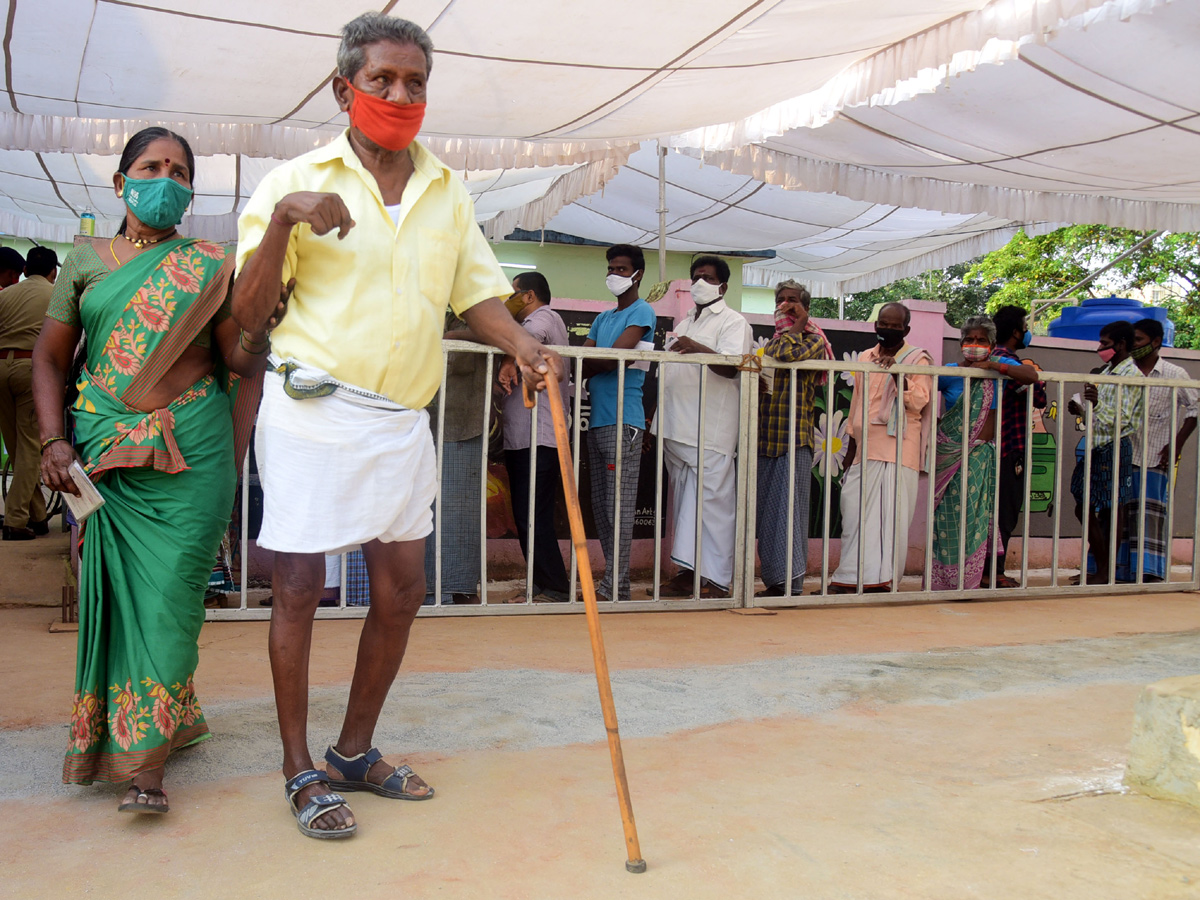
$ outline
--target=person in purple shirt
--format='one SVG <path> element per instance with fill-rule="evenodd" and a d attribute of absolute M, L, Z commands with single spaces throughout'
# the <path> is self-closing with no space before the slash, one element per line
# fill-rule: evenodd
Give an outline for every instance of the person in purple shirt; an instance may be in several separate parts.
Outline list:
<path fill-rule="evenodd" d="M 549 397 L 545 392 L 538 394 L 538 412 L 536 454 L 531 453 L 531 411 L 525 408 L 518 372 L 512 359 L 505 359 L 499 370 L 500 387 L 503 392 L 503 439 L 513 512 L 521 548 L 528 562 L 532 548 L 534 578 L 527 594 L 536 602 L 565 602 L 570 600 L 569 580 L 556 536 L 554 517 L 556 501 L 563 490 Z M 513 278 L 514 295 L 505 303 L 517 322 L 543 345 L 565 346 L 569 343 L 566 327 L 560 315 L 551 309 L 551 291 L 546 277 L 539 272 L 524 272 Z M 528 532 L 530 479 L 534 470 L 534 533 L 531 549 Z M 564 419 L 568 410 L 569 384 L 564 383 L 561 391 Z M 526 589 L 522 588 L 506 598 L 506 602 L 519 602 L 527 596 Z"/>

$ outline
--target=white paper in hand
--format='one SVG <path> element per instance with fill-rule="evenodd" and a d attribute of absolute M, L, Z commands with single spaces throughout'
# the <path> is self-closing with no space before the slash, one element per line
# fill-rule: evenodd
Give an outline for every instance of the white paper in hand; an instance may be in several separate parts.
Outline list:
<path fill-rule="evenodd" d="M 651 362 L 650 360 L 640 360 L 630 364 L 630 369 L 637 369 L 648 372 Z M 655 349 L 653 341 L 647 341 L 643 340 L 638 342 L 634 349 L 640 351 L 652 351 Z"/>
<path fill-rule="evenodd" d="M 70 467 L 68 471 L 73 481 L 80 491 L 80 497 L 64 491 L 61 495 L 77 523 L 81 523 L 104 504 L 104 499 L 86 473 L 77 459 Z"/>

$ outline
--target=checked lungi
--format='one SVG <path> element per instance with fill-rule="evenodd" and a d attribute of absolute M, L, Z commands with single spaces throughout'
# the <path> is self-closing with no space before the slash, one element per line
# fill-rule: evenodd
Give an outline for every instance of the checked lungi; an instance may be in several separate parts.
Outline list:
<path fill-rule="evenodd" d="M 757 462 L 757 508 L 756 529 L 761 578 L 767 587 L 784 586 L 787 581 L 788 546 L 787 542 L 790 454 L 775 457 L 759 455 Z M 792 569 L 791 594 L 802 593 L 807 560 L 809 514 L 812 474 L 812 448 L 797 446 L 795 452 L 795 482 L 792 497 L 793 526 L 791 551 Z"/>
<path fill-rule="evenodd" d="M 478 590 L 481 568 L 481 505 L 483 493 L 482 468 L 483 440 L 481 436 L 462 441 L 444 441 L 442 456 L 441 501 L 441 570 L 443 595 L 457 593 L 473 594 Z M 425 555 L 426 593 L 435 593 L 435 535 L 431 534 L 426 540 Z M 435 530 L 438 523 L 435 500 Z"/>
<path fill-rule="evenodd" d="M 1116 563 L 1116 580 L 1120 582 L 1135 582 L 1137 578 L 1137 559 L 1139 535 L 1144 533 L 1143 558 L 1143 576 L 1147 579 L 1166 579 L 1169 565 L 1169 543 L 1167 513 L 1167 504 L 1170 482 L 1167 470 L 1152 468 L 1146 470 L 1146 487 L 1144 528 L 1139 514 L 1141 505 L 1137 495 L 1141 490 L 1142 468 L 1136 467 L 1131 471 L 1135 497 L 1123 506 L 1125 530 L 1118 548 Z"/>
<path fill-rule="evenodd" d="M 620 444 L 621 459 L 619 544 L 614 555 L 614 526 L 617 497 L 617 483 L 615 467 L 618 445 L 618 425 L 589 428 L 587 435 L 590 475 L 592 515 L 606 562 L 605 574 L 596 589 L 598 594 L 611 599 L 630 600 L 629 557 L 633 532 L 644 430 L 627 425 L 620 426 L 622 433 Z M 612 593 L 616 581 L 617 594 Z"/>

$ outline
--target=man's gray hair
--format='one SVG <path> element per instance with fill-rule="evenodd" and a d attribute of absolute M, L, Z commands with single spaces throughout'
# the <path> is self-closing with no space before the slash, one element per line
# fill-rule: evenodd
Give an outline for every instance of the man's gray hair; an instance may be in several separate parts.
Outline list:
<path fill-rule="evenodd" d="M 965 339 L 969 332 L 977 330 L 983 330 L 987 335 L 989 342 L 995 344 L 997 334 L 995 325 L 992 319 L 986 315 L 970 316 L 964 323 L 960 330 L 961 338 Z"/>
<path fill-rule="evenodd" d="M 391 41 L 399 44 L 416 46 L 422 50 L 426 58 L 428 75 L 432 70 L 433 43 L 424 29 L 411 21 L 374 12 L 361 15 L 344 26 L 342 30 L 342 37 L 337 56 L 338 74 L 350 81 L 365 64 L 364 47 L 380 41 Z"/>
<path fill-rule="evenodd" d="M 810 306 L 811 300 L 811 295 L 807 288 L 795 280 L 788 279 L 778 283 L 775 288 L 775 299 L 777 304 L 781 292 L 789 289 L 799 292 L 801 297 L 801 301 L 806 308 Z"/>

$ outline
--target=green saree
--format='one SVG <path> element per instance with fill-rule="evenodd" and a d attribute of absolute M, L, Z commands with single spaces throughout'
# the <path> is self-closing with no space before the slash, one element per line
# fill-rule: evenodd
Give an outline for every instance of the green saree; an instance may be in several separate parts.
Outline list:
<path fill-rule="evenodd" d="M 999 546 L 992 524 L 993 497 L 995 481 L 995 443 L 979 439 L 987 421 L 987 413 L 993 408 L 998 382 L 991 379 L 968 379 L 969 388 L 941 418 L 937 437 L 934 482 L 934 523 L 931 583 L 933 590 L 955 590 L 959 588 L 960 560 L 962 565 L 963 589 L 969 590 L 981 587 L 984 569 L 994 545 Z M 962 481 L 962 447 L 965 439 L 968 448 L 965 496 Z M 964 438 L 963 419 L 963 404 L 967 405 L 967 430 Z M 960 541 L 960 529 L 964 525 L 965 544 Z"/>
<path fill-rule="evenodd" d="M 167 406 L 147 413 L 135 408 L 219 311 L 228 291 L 233 262 L 219 245 L 181 238 L 152 248 L 90 285 L 79 305 L 79 319 L 89 338 L 86 364 L 73 410 L 76 449 L 106 502 L 85 524 L 80 565 L 78 658 L 70 739 L 63 770 L 63 782 L 122 781 L 143 770 L 161 767 L 172 750 L 206 739 L 210 735 L 193 686 L 206 585 L 233 507 L 239 459 L 244 451 L 259 396 L 260 379 L 241 379 L 221 369 L 195 383 Z M 93 252 L 80 245 L 71 254 Z"/>

